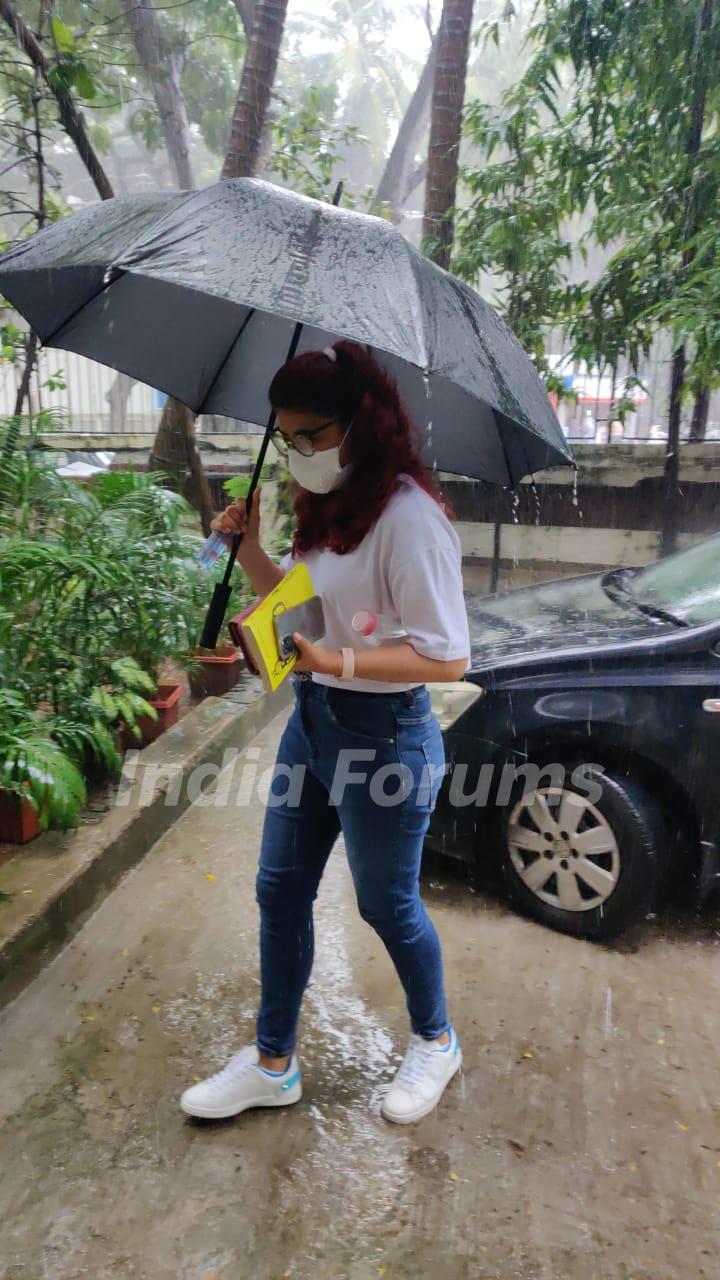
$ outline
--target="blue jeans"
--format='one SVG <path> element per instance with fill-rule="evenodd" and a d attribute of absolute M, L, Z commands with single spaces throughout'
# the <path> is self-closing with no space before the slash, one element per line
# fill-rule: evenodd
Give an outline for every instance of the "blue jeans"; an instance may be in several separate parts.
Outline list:
<path fill-rule="evenodd" d="M 427 686 L 394 693 L 366 693 L 321 685 L 294 675 L 296 704 L 282 736 L 269 792 L 256 885 L 261 920 L 260 941 L 262 992 L 256 1031 L 257 1049 L 269 1056 L 286 1056 L 294 1050 L 301 1000 L 311 972 L 314 951 L 313 904 L 327 859 L 342 829 L 360 914 L 385 943 L 404 989 L 413 1032 L 431 1041 L 449 1029 L 439 939 L 420 898 L 419 878 L 423 841 L 442 778 L 444 751 L 439 725 L 431 710 Z"/>

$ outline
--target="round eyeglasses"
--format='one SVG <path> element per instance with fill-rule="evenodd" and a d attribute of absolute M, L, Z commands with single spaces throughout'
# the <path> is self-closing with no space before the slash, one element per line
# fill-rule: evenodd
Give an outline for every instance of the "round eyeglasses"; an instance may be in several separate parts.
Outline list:
<path fill-rule="evenodd" d="M 289 450 L 294 449 L 303 456 L 308 457 L 312 456 L 315 451 L 314 437 L 329 427 L 338 423 L 339 419 L 335 418 L 311 430 L 296 433 L 293 437 L 286 435 L 276 428 L 271 432 L 270 439 L 280 456 L 287 460 L 289 456 Z"/>

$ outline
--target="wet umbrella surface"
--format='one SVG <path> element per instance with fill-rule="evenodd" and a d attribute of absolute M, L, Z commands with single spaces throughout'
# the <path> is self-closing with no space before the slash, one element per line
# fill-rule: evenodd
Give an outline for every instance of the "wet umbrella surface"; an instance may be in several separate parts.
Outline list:
<path fill-rule="evenodd" d="M 423 437 L 426 459 L 440 469 L 508 485 L 545 467 L 572 463 L 571 453 L 532 363 L 497 314 L 474 291 L 427 260 L 388 221 L 325 204 L 254 179 L 234 179 L 198 191 L 121 197 L 88 207 L 23 242 L 0 258 L 0 290 L 36 330 L 44 344 L 86 355 L 171 394 L 196 411 L 228 415 L 253 424 L 264 424 L 268 413 L 267 388 L 275 370 L 284 362 L 296 323 L 304 325 L 298 351 L 323 347 L 343 336 L 368 345 L 393 377 Z"/>

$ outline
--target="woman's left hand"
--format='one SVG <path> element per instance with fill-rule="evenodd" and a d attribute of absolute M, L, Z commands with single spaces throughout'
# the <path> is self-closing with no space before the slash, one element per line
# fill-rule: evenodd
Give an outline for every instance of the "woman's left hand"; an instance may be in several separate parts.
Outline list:
<path fill-rule="evenodd" d="M 342 666 L 342 660 L 339 650 L 331 650 L 318 643 L 310 642 L 298 633 L 293 633 L 293 640 L 299 651 L 299 656 L 296 662 L 294 670 L 312 672 L 325 675 L 337 676 Z"/>

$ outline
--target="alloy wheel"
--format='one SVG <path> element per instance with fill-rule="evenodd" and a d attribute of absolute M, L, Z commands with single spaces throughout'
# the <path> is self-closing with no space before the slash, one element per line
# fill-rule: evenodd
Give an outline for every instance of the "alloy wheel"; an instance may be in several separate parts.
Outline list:
<path fill-rule="evenodd" d="M 513 867 L 523 884 L 543 902 L 561 910 L 579 912 L 594 910 L 606 903 L 617 886 L 620 873 L 620 852 L 612 827 L 596 806 L 578 793 L 560 788 L 547 787 L 523 797 L 512 810 L 508 825 L 508 851 Z"/>

